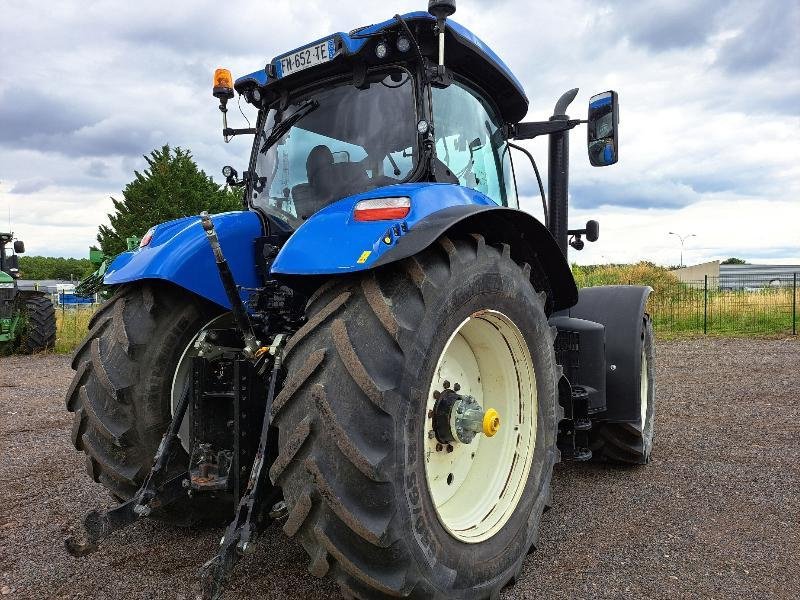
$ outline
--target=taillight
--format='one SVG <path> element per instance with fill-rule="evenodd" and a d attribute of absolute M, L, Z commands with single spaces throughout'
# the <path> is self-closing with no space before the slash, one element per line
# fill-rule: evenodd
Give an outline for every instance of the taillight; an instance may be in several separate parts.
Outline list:
<path fill-rule="evenodd" d="M 410 211 L 411 198 L 403 197 L 396 197 L 392 198 L 381 198 L 362 200 L 355 205 L 354 216 L 356 221 L 362 222 L 401 219 L 407 216 Z"/>
<path fill-rule="evenodd" d="M 150 228 L 152 229 L 148 230 L 140 241 L 139 248 L 143 248 L 150 244 L 151 241 L 154 234 L 154 228 Z"/>

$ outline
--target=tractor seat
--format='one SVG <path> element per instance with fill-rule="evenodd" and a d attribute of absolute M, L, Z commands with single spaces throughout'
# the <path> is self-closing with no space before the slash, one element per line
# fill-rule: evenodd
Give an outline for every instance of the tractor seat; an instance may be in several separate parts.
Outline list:
<path fill-rule="evenodd" d="M 306 164 L 308 183 L 299 184 L 293 187 L 292 196 L 299 218 L 306 219 L 329 204 L 347 196 L 365 190 L 369 185 L 369 179 L 365 169 L 358 163 L 334 163 L 333 154 L 327 146 L 320 145 L 313 148 L 309 154 Z"/>

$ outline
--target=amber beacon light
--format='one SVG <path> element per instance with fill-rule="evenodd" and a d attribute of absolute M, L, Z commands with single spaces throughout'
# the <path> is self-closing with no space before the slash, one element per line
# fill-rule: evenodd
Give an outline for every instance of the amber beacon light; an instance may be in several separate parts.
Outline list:
<path fill-rule="evenodd" d="M 230 70 L 222 68 L 215 69 L 213 80 L 213 95 L 220 99 L 230 99 L 234 97 L 233 84 L 233 79 Z"/>

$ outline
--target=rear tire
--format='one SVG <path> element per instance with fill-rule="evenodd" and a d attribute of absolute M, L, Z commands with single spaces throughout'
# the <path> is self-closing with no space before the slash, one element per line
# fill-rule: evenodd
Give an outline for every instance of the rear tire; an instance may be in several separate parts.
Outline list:
<path fill-rule="evenodd" d="M 66 396 L 67 409 L 74 413 L 72 440 L 75 447 L 85 453 L 87 470 L 92 479 L 103 484 L 117 499 L 127 500 L 136 492 L 151 468 L 158 445 L 171 420 L 171 393 L 174 375 L 181 354 L 197 333 L 220 309 L 179 288 L 156 282 L 139 282 L 121 287 L 91 319 L 89 333 L 75 352 L 72 365 L 76 373 Z M 203 516 L 204 508 L 194 501 L 191 507 L 174 505 L 156 515 L 183 525 Z M 177 473 L 188 465 L 187 453 L 178 445 L 178 458 L 172 461 L 170 471 Z"/>
<path fill-rule="evenodd" d="M 638 423 L 596 423 L 592 431 L 592 451 L 594 456 L 605 461 L 623 464 L 645 464 L 649 462 L 653 444 L 655 412 L 655 355 L 652 322 L 649 315 L 645 315 L 643 322 L 642 343 L 641 350 L 643 359 L 639 397 L 641 415 Z"/>
<path fill-rule="evenodd" d="M 347 598 L 380 599 L 392 597 L 481 599 L 498 597 L 501 589 L 518 577 L 524 558 L 537 544 L 540 518 L 549 500 L 552 469 L 559 456 L 555 444 L 558 418 L 556 396 L 557 373 L 551 334 L 544 311 L 545 294 L 536 292 L 530 282 L 530 267 L 513 262 L 508 245 L 492 248 L 478 235 L 465 239 L 445 239 L 414 257 L 353 279 L 331 281 L 312 296 L 307 309 L 308 321 L 290 340 L 284 352 L 288 377 L 273 405 L 274 422 L 279 429 L 279 453 L 270 470 L 271 480 L 282 488 L 290 512 L 283 530 L 290 536 L 297 536 L 312 559 L 308 570 L 316 576 L 334 575 Z M 535 377 L 530 387 L 538 400 L 534 429 L 535 441 L 516 503 L 491 535 L 469 544 L 447 530 L 427 483 L 427 402 L 438 361 L 455 332 L 470 318 L 480 319 L 487 310 L 497 311 L 514 323 L 521 343 L 527 349 Z"/>
<path fill-rule="evenodd" d="M 21 310 L 25 323 L 23 332 L 18 345 L 17 352 L 21 354 L 33 354 L 55 348 L 56 328 L 55 310 L 51 300 L 43 294 L 34 294 L 22 292 L 19 296 L 18 302 L 21 306 Z"/>

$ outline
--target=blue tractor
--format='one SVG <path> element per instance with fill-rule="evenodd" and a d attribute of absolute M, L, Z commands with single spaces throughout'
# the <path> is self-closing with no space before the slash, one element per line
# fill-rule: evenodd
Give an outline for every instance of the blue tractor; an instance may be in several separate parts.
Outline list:
<path fill-rule="evenodd" d="M 521 84 L 499 57 L 473 33 L 450 19 L 456 2 L 431 0 L 428 12 L 417 12 L 318 40 L 280 56 L 235 83 L 224 68 L 215 72 L 214 91 L 223 113 L 225 138 L 254 135 L 249 162 L 241 176 L 231 166 L 222 169 L 229 185 L 243 187 L 244 211 L 180 219 L 153 227 L 136 250 L 122 254 L 108 267 L 104 282 L 115 291 L 92 320 L 90 333 L 74 357 L 75 378 L 67 394 L 74 445 L 85 453 L 88 472 L 122 502 L 110 511 L 87 514 L 82 535 L 66 540 L 70 553 L 87 555 L 106 536 L 144 516 L 182 523 L 224 519 L 229 523 L 219 549 L 201 570 L 205 597 L 219 597 L 232 569 L 274 519 L 309 552 L 311 574 L 336 577 L 346 598 L 493 598 L 519 575 L 524 559 L 537 546 L 540 519 L 550 504 L 552 467 L 561 459 L 647 463 L 652 445 L 654 394 L 653 333 L 645 307 L 649 288 L 605 287 L 577 291 L 566 253 L 598 238 L 598 223 L 568 229 L 568 131 L 587 123 L 590 162 L 599 167 L 617 162 L 618 100 L 614 91 L 592 97 L 587 120 L 570 119 L 565 112 L 578 90 L 563 94 L 548 122 L 523 122 L 529 103 Z M 520 210 L 512 156 L 516 140 L 549 137 L 549 179 L 542 220 Z M 236 92 L 259 111 L 255 128 L 228 128 L 225 110 Z"/>

